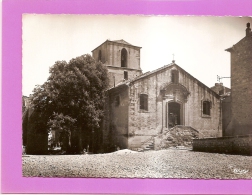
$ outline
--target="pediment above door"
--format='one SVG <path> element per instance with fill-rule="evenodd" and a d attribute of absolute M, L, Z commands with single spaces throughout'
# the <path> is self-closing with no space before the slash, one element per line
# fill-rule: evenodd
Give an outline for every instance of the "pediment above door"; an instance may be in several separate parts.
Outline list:
<path fill-rule="evenodd" d="M 160 91 L 163 96 L 164 99 L 168 99 L 167 98 L 171 99 L 171 98 L 175 100 L 173 101 L 177 101 L 178 100 L 182 102 L 186 102 L 188 97 L 190 93 L 185 86 L 184 86 L 179 83 L 165 83 L 160 87 Z"/>

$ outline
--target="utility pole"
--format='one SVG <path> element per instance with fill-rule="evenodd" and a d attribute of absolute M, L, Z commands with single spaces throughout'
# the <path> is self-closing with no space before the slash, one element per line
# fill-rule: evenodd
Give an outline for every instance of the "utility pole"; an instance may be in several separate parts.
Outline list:
<path fill-rule="evenodd" d="M 217 80 L 220 84 L 221 80 L 221 79 L 226 78 L 232 78 L 230 77 L 222 77 L 218 75 L 217 76 Z M 225 87 L 223 85 L 223 94 L 225 94 Z"/>
<path fill-rule="evenodd" d="M 220 79 L 227 78 L 232 78 L 230 77 L 222 77 L 218 75 L 217 76 L 217 81 L 220 82 L 222 80 Z"/>

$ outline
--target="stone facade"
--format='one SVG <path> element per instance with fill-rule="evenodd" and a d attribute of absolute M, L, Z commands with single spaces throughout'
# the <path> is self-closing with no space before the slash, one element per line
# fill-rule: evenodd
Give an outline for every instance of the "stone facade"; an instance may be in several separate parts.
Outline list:
<path fill-rule="evenodd" d="M 231 96 L 229 95 L 222 97 L 221 101 L 222 117 L 222 124 L 223 136 L 227 136 L 228 134 L 228 127 L 230 123 L 232 118 L 231 105 Z"/>
<path fill-rule="evenodd" d="M 129 112 L 128 105 L 129 99 L 128 92 L 128 88 L 125 84 L 120 86 L 109 90 L 105 103 L 105 111 L 103 123 L 103 143 L 107 145 L 113 146 L 117 145 L 121 148 L 128 148 L 128 118 Z"/>
<path fill-rule="evenodd" d="M 116 147 L 133 149 L 140 148 L 147 143 L 157 141 L 163 135 L 167 135 L 168 131 L 176 126 L 186 126 L 190 129 L 195 129 L 198 133 L 198 137 L 217 137 L 222 135 L 222 127 L 220 103 L 220 96 L 188 73 L 180 67 L 174 61 L 170 64 L 153 71 L 142 74 L 140 66 L 140 51 L 141 47 L 134 46 L 123 40 L 111 41 L 107 40 L 92 51 L 94 59 L 101 62 L 107 66 L 109 74 L 110 87 L 107 91 L 107 96 L 105 106 L 103 124 L 103 144 L 111 148 Z M 151 147 L 157 148 L 157 144 Z"/>
<path fill-rule="evenodd" d="M 251 86 L 252 80 L 252 33 L 250 28 L 250 24 L 248 22 L 246 32 L 246 36 L 232 47 L 226 50 L 231 53 L 231 103 L 231 108 L 232 118 L 227 129 L 226 130 L 224 136 L 228 136 L 243 135 L 252 134 L 252 111 L 251 113 L 252 107 L 252 90 Z"/>
<path fill-rule="evenodd" d="M 162 129 L 169 127 L 169 119 L 171 112 L 175 112 L 177 116 L 177 125 L 184 125 L 191 126 L 207 136 L 215 136 L 218 129 L 219 119 L 219 96 L 203 84 L 194 78 L 177 65 L 173 63 L 168 66 L 136 79 L 130 83 L 130 110 L 131 112 L 129 118 L 130 134 L 139 134 L 148 133 L 150 135 L 155 135 L 162 132 Z M 139 107 L 139 94 L 148 94 L 148 110 L 141 110 Z M 210 115 L 203 115 L 203 101 L 211 102 Z M 172 82 L 172 73 L 177 71 L 178 81 L 176 82 Z M 170 103 L 174 103 L 174 106 L 177 106 L 179 110 L 170 111 L 169 109 L 173 110 L 173 105 L 169 106 Z M 138 119 L 138 123 L 134 125 L 134 119 Z M 208 131 L 213 129 L 213 132 Z"/>
<path fill-rule="evenodd" d="M 190 126 L 195 129 L 198 130 L 201 137 L 214 137 L 221 136 L 220 100 L 218 95 L 206 86 L 200 82 L 174 63 L 150 73 L 138 77 L 131 81 L 123 83 L 115 88 L 112 88 L 111 91 L 118 91 L 118 93 L 113 93 L 109 91 L 109 105 L 117 104 L 117 96 L 120 96 L 120 105 L 117 107 L 110 107 L 109 110 L 110 116 L 115 115 L 107 121 L 107 125 L 104 128 L 105 133 L 108 137 L 103 141 L 110 140 L 107 138 L 113 135 L 108 133 L 112 128 L 117 134 L 125 138 L 122 143 L 122 139 L 118 139 L 114 140 L 116 144 L 123 148 L 127 147 L 132 149 L 142 143 L 151 138 L 161 134 L 168 130 L 175 125 L 181 125 Z M 141 109 L 141 96 L 143 93 L 148 99 L 147 108 Z M 203 114 L 203 102 L 208 102 L 210 105 L 210 114 Z M 178 77 L 178 81 L 174 83 L 171 76 L 173 72 L 176 72 Z M 174 124 L 172 124 L 172 113 L 177 116 Z M 121 90 L 115 90 L 121 86 Z"/>

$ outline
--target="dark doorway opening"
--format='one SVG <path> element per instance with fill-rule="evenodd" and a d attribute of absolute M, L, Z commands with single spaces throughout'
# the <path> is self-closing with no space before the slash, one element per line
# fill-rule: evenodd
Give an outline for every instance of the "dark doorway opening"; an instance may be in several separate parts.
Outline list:
<path fill-rule="evenodd" d="M 177 125 L 181 125 L 181 116 L 180 116 L 181 114 L 180 113 L 181 107 L 179 103 L 174 102 L 170 102 L 169 104 L 168 102 L 168 123 L 169 127 L 173 127 Z"/>

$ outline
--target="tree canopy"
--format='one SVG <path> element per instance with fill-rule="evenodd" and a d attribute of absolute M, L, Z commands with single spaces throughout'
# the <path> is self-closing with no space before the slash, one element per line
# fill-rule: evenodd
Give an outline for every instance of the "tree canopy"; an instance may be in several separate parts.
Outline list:
<path fill-rule="evenodd" d="M 99 62 L 97 62 L 89 55 L 83 55 L 72 59 L 68 63 L 65 61 L 57 61 L 50 69 L 50 75 L 46 82 L 42 85 L 35 87 L 33 95 L 30 98 L 34 111 L 43 116 L 43 120 L 47 127 L 46 131 L 49 129 L 63 129 L 63 131 L 71 131 L 76 130 L 82 133 L 90 133 L 100 127 L 99 125 L 103 116 L 103 106 L 105 98 L 105 91 L 108 86 L 108 79 L 106 66 Z"/>

